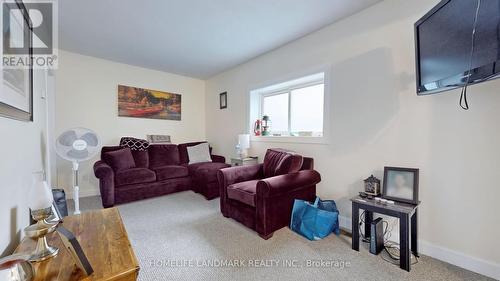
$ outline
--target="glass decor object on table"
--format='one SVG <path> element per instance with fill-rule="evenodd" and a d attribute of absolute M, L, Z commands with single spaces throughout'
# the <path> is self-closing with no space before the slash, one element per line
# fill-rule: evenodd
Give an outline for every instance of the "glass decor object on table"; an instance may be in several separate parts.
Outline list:
<path fill-rule="evenodd" d="M 33 281 L 35 272 L 32 265 L 28 261 L 29 255 L 21 254 L 13 254 L 0 259 L 0 280 L 13 281 Z"/>
<path fill-rule="evenodd" d="M 256 156 L 252 157 L 238 158 L 231 158 L 231 165 L 234 166 L 241 166 L 254 165 L 258 164 L 258 157 Z"/>
<path fill-rule="evenodd" d="M 237 155 L 239 158 L 243 158 L 247 157 L 248 153 L 248 149 L 250 148 L 250 135 L 248 134 L 239 134 L 238 137 L 237 151 Z"/>
<path fill-rule="evenodd" d="M 48 220 L 52 213 L 53 196 L 49 186 L 43 178 L 43 172 L 33 174 L 33 183 L 29 195 L 28 201 L 32 216 L 36 223 L 25 228 L 24 230 L 27 236 L 37 241 L 36 249 L 28 259 L 30 261 L 36 262 L 48 259 L 57 255 L 59 250 L 58 248 L 49 246 L 47 242 L 46 235 L 50 233 L 54 232 L 59 222 L 49 222 Z"/>

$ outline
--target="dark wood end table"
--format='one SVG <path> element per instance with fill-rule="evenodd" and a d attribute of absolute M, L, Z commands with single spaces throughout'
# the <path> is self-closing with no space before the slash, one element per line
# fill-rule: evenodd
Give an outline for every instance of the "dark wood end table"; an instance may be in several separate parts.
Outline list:
<path fill-rule="evenodd" d="M 364 225 L 365 232 L 365 237 L 370 237 L 371 233 L 371 223 L 373 219 L 373 213 L 377 213 L 394 217 L 399 219 L 400 255 L 400 268 L 410 272 L 411 265 L 411 252 L 418 258 L 418 205 L 395 202 L 395 204 L 384 204 L 376 202 L 374 199 L 361 198 L 359 195 L 351 199 L 352 203 L 352 249 L 359 252 L 359 209 L 363 209 L 365 212 Z"/>

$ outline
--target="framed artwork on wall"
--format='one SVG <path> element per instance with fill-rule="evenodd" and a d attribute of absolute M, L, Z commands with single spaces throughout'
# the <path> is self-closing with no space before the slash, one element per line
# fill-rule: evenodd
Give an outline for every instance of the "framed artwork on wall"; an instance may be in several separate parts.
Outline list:
<path fill-rule="evenodd" d="M 33 70 L 31 66 L 20 65 L 15 67 L 11 66 L 7 68 L 1 64 L 2 83 L 0 85 L 0 116 L 25 121 L 33 121 Z M 9 19 L 8 24 L 4 24 L 2 36 L 5 44 L 15 44 L 22 47 L 17 48 L 9 47 L 7 52 L 4 47 L 3 60 L 11 58 L 13 59 L 30 61 L 33 57 L 33 47 L 32 43 L 33 37 L 31 30 L 31 22 L 29 18 L 27 9 L 21 1 L 13 3 L 4 3 L 4 5 L 15 5 L 21 12 L 23 18 L 15 18 Z M 21 31 L 25 33 L 20 36 L 14 36 L 15 31 Z M 15 15 L 8 14 L 9 18 Z"/>
<path fill-rule="evenodd" d="M 181 121 L 181 95 L 173 93 L 127 86 L 122 85 L 118 85 L 118 116 L 155 119 L 174 120 Z"/>
<path fill-rule="evenodd" d="M 220 93 L 220 109 L 223 109 L 227 108 L 227 92 L 222 92 L 224 93 Z"/>
<path fill-rule="evenodd" d="M 419 203 L 418 196 L 419 174 L 419 169 L 410 168 L 392 167 L 384 167 L 383 192 L 382 197 L 391 200 L 406 203 L 415 204 L 415 205 Z"/>

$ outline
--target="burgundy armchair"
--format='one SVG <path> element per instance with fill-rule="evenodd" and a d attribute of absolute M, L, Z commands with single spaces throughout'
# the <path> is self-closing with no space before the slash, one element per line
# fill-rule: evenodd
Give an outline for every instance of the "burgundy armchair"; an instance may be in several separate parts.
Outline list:
<path fill-rule="evenodd" d="M 263 164 L 226 168 L 218 171 L 218 177 L 220 192 L 220 206 L 222 214 L 226 217 L 235 219 L 255 231 L 264 239 L 272 237 L 274 231 L 289 225 L 294 201 L 298 199 L 313 201 L 316 196 L 316 184 L 321 181 L 320 174 L 313 169 L 313 159 L 301 156 L 293 152 L 280 149 L 267 149 Z"/>

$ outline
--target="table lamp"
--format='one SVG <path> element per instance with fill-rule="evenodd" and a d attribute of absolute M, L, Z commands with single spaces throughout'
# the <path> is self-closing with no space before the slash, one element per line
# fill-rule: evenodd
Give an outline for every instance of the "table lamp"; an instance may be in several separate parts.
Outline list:
<path fill-rule="evenodd" d="M 36 173 L 33 177 L 33 182 L 29 194 L 28 202 L 32 217 L 37 223 L 29 226 L 24 229 L 26 235 L 32 239 L 37 240 L 36 248 L 32 255 L 30 256 L 29 261 L 42 261 L 52 257 L 56 256 L 58 252 L 58 248 L 49 246 L 47 242 L 46 235 L 55 231 L 58 222 L 47 222 L 46 218 L 49 218 L 52 213 L 53 196 L 51 190 L 46 181 L 43 180 L 43 173 Z"/>
<path fill-rule="evenodd" d="M 247 157 L 248 155 L 248 148 L 250 148 L 250 135 L 248 134 L 239 134 L 238 137 L 238 143 L 240 150 L 240 155 L 237 155 L 242 159 Z"/>

